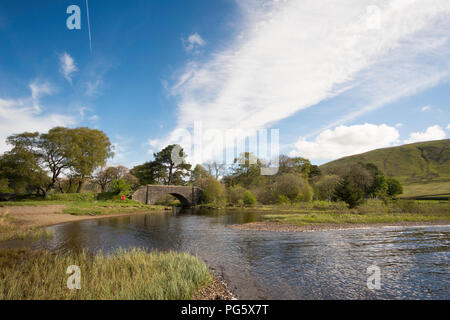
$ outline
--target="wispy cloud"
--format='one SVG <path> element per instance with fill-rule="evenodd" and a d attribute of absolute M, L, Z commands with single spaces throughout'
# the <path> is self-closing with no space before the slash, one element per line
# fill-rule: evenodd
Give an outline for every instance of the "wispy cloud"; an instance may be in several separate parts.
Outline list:
<path fill-rule="evenodd" d="M 409 138 L 405 140 L 404 139 L 404 143 L 412 143 L 425 141 L 438 140 L 444 139 L 446 138 L 446 134 L 442 127 L 438 125 L 428 127 L 424 132 L 415 132 L 411 133 Z"/>
<path fill-rule="evenodd" d="M 367 10 L 374 4 L 373 0 L 344 0 L 340 1 L 324 0 L 319 2 L 286 0 L 288 1 L 247 1 L 238 3 L 244 13 L 243 32 L 225 49 L 214 54 L 208 60 L 188 63 L 170 92 L 178 98 L 179 117 L 177 129 L 190 129 L 195 121 L 202 121 L 205 129 L 212 128 L 220 130 L 238 128 L 248 131 L 268 126 L 322 101 L 344 93 L 361 102 L 352 111 L 329 124 L 328 128 L 333 128 L 403 97 L 411 95 L 447 80 L 450 74 L 450 59 L 449 53 L 450 2 L 445 0 L 377 0 L 377 10 Z M 317 134 L 327 129 L 323 127 Z"/>
<path fill-rule="evenodd" d="M 67 52 L 62 53 L 59 58 L 60 62 L 60 72 L 62 73 L 66 80 L 72 83 L 72 74 L 78 70 L 74 60 Z"/>
<path fill-rule="evenodd" d="M 31 96 L 27 97 L 23 97 L 15 99 L 4 99 L 0 98 L 0 154 L 6 151 L 10 148 L 5 141 L 7 136 L 13 134 L 27 131 L 30 132 L 35 131 L 44 132 L 55 126 L 66 126 L 76 124 L 76 119 L 70 116 L 55 113 L 43 114 L 39 101 L 39 97 L 45 94 L 49 94 L 52 92 L 51 87 L 47 84 L 39 84 L 35 82 L 30 85 Z"/>
<path fill-rule="evenodd" d="M 203 47 L 206 43 L 206 41 L 197 33 L 193 33 L 195 34 L 191 34 L 187 39 L 182 39 L 182 41 L 184 48 L 187 52 L 195 52 L 198 48 Z"/>
<path fill-rule="evenodd" d="M 429 105 L 427 105 L 422 107 L 419 109 L 423 112 L 426 112 L 431 111 L 432 107 Z"/>

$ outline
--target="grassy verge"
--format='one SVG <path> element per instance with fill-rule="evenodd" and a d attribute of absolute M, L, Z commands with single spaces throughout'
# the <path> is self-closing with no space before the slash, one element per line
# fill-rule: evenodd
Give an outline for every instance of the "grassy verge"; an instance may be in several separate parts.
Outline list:
<path fill-rule="evenodd" d="M 292 214 L 270 215 L 264 215 L 263 217 L 265 220 L 301 226 L 308 224 L 316 224 L 325 223 L 342 224 L 346 223 L 357 224 L 386 223 L 411 222 L 426 222 L 450 220 L 450 214 L 406 214 L 402 213 L 396 214 L 350 214 L 346 213 L 342 214 L 334 213 L 321 213 L 319 214 Z"/>
<path fill-rule="evenodd" d="M 60 205 L 67 206 L 63 209 L 63 213 L 75 215 L 100 215 L 124 213 L 143 212 L 155 210 L 164 210 L 167 206 L 155 205 L 147 205 L 131 200 L 125 200 L 123 201 L 119 200 L 91 201 L 75 201 L 53 200 L 33 200 L 29 201 L 20 201 L 0 203 L 0 207 L 15 206 L 37 206 Z"/>
<path fill-rule="evenodd" d="M 152 299 L 190 299 L 201 288 L 209 284 L 212 279 L 208 267 L 197 258 L 186 253 L 169 252 L 165 253 L 154 252 L 148 253 L 140 249 L 133 249 L 128 251 L 120 250 L 110 255 L 90 255 L 85 252 L 76 253 L 54 254 L 46 251 L 14 250 L 6 250 L 0 251 L 0 299 Z M 81 273 L 81 290 L 69 290 L 66 285 L 69 275 L 65 273 L 69 265 L 76 265 L 80 267 Z"/>
<path fill-rule="evenodd" d="M 15 239 L 35 239 L 43 237 L 53 237 L 53 232 L 45 228 L 29 227 L 23 226 L 23 222 L 10 216 L 8 213 L 0 213 L 0 241 L 10 240 Z"/>
<path fill-rule="evenodd" d="M 287 208 L 286 214 L 269 214 L 262 216 L 265 220 L 301 226 L 308 224 L 319 224 L 323 223 L 342 224 L 346 223 L 357 224 L 385 223 L 416 222 L 450 221 L 450 203 L 446 202 L 432 201 L 413 201 L 401 200 L 385 203 L 378 200 L 370 200 L 357 208 L 352 210 L 347 209 L 339 210 L 326 209 L 319 211 L 310 209 L 305 211 L 299 210 L 295 208 Z"/>

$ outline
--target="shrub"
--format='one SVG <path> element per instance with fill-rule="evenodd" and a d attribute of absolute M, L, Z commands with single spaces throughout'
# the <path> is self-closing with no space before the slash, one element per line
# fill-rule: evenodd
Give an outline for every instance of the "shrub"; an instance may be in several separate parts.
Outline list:
<path fill-rule="evenodd" d="M 256 197 L 250 192 L 252 191 L 246 190 L 243 194 L 243 203 L 246 205 L 251 206 L 256 204 L 257 202 Z"/>
<path fill-rule="evenodd" d="M 358 213 L 363 214 L 384 214 L 388 213 L 388 208 L 385 204 L 385 202 L 379 199 L 370 199 L 364 203 L 359 205 L 357 208 Z"/>
<path fill-rule="evenodd" d="M 331 201 L 332 198 L 336 187 L 342 179 L 339 176 L 335 175 L 327 175 L 322 177 L 316 182 L 314 186 L 316 198 L 319 200 L 324 200 Z"/>
<path fill-rule="evenodd" d="M 276 178 L 274 189 L 274 195 L 276 196 L 277 202 L 279 202 L 280 196 L 288 198 L 290 202 L 308 202 L 312 200 L 313 193 L 312 189 L 309 184 L 301 175 L 293 173 L 287 173 L 281 175 Z"/>
<path fill-rule="evenodd" d="M 277 200 L 277 204 L 283 204 L 281 205 L 287 204 L 291 204 L 291 202 L 289 198 L 287 196 L 283 195 L 278 195 Z"/>
<path fill-rule="evenodd" d="M 336 187 L 334 195 L 334 199 L 346 202 L 350 208 L 354 208 L 363 202 L 364 198 L 364 192 L 353 180 L 349 175 L 346 175 L 342 181 Z"/>
<path fill-rule="evenodd" d="M 124 181 L 126 180 L 120 179 L 116 179 L 118 180 L 114 180 L 111 185 L 111 192 L 115 193 L 115 194 L 128 196 L 130 194 L 131 190 L 131 186 Z"/>
<path fill-rule="evenodd" d="M 387 189 L 387 193 L 390 197 L 394 197 L 403 193 L 403 188 L 399 181 L 395 179 L 391 178 L 390 178 L 388 179 L 387 180 L 387 185 L 388 185 Z"/>
<path fill-rule="evenodd" d="M 94 201 L 95 199 L 95 193 L 90 192 L 88 193 L 67 193 L 49 194 L 47 198 L 48 200 L 55 201 Z"/>
<path fill-rule="evenodd" d="M 246 189 L 241 186 L 237 185 L 238 186 L 234 186 L 227 189 L 227 202 L 232 205 L 238 205 L 238 203 L 241 199 L 242 200 L 242 204 L 244 204 L 243 194 L 246 192 Z"/>
<path fill-rule="evenodd" d="M 199 187 L 202 189 L 201 202 L 205 203 L 209 203 L 213 204 L 218 205 L 224 204 L 226 196 L 225 193 L 225 187 L 216 179 L 212 177 L 207 177 L 209 178 L 200 179 L 198 182 Z"/>

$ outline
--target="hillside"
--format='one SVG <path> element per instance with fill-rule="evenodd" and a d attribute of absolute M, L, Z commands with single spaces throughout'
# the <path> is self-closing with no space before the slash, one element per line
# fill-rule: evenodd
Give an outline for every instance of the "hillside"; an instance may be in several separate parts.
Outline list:
<path fill-rule="evenodd" d="M 403 196 L 408 197 L 424 195 L 445 194 L 450 194 L 450 139 L 416 143 L 393 147 L 374 150 L 366 153 L 345 157 L 325 164 L 320 167 L 322 171 L 331 173 L 358 162 L 369 163 L 373 163 L 387 175 L 398 179 L 404 186 L 404 192 Z"/>

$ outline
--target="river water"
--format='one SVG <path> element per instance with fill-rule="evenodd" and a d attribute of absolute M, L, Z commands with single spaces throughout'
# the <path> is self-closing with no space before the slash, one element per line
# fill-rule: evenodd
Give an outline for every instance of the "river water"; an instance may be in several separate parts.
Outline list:
<path fill-rule="evenodd" d="M 284 233 L 260 231 L 244 231 L 227 228 L 231 224 L 259 221 L 261 215 L 257 212 L 240 211 L 186 210 L 179 212 L 156 213 L 73 222 L 50 227 L 54 230 L 54 238 L 29 241 L 11 241 L 0 245 L 11 247 L 27 247 L 60 251 L 85 249 L 93 251 L 101 250 L 109 252 L 119 248 L 142 247 L 148 249 L 187 251 L 200 257 L 227 282 L 231 291 L 240 299 L 450 299 L 450 277 L 449 259 L 450 245 L 450 227 L 408 227 L 322 231 L 318 232 Z M 368 272 L 367 267 L 375 265 L 381 269 L 380 280 L 381 288 L 372 290 L 367 287 Z"/>

